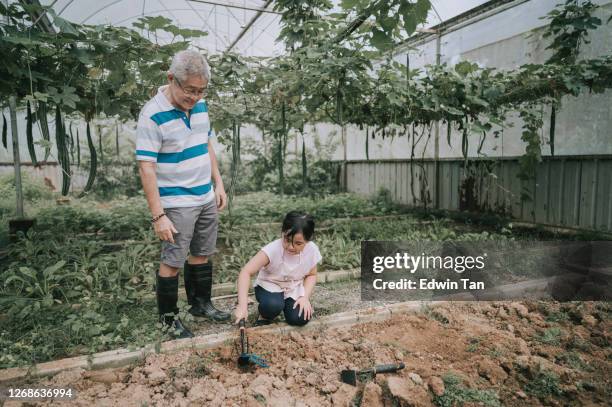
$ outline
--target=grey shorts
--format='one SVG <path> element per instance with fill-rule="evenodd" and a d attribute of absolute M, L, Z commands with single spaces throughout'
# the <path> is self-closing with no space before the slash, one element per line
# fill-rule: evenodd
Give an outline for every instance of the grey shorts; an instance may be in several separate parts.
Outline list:
<path fill-rule="evenodd" d="M 208 256 L 215 253 L 218 228 L 218 212 L 215 198 L 212 201 L 202 206 L 191 207 L 169 208 L 164 209 L 166 216 L 170 219 L 178 233 L 174 234 L 174 244 L 167 241 L 162 241 L 161 262 L 169 266 L 178 268 L 182 267 L 189 253 L 194 256 Z"/>

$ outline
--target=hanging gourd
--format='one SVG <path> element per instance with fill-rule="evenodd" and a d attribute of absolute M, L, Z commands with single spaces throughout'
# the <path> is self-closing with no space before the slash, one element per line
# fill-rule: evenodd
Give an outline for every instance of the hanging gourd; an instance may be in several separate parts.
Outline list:
<path fill-rule="evenodd" d="M 27 100 L 26 117 L 26 136 L 28 149 L 32 165 L 37 166 L 38 164 L 35 152 L 35 148 L 33 138 L 33 131 L 32 127 L 33 123 L 33 116 L 31 110 L 30 102 Z"/>
<path fill-rule="evenodd" d="M 65 132 L 61 114 L 61 109 L 59 105 L 56 105 L 55 121 L 56 137 L 56 142 L 58 154 L 58 159 L 62 172 L 62 188 L 61 192 L 64 197 L 69 193 L 71 175 L 70 172 L 70 163 L 66 141 L 68 140 Z"/>
<path fill-rule="evenodd" d="M 88 192 L 92 187 L 96 176 L 97 164 L 97 155 L 93 140 L 91 134 L 90 123 L 88 120 L 86 129 L 87 139 L 90 155 L 90 166 L 88 178 L 86 185 L 82 193 Z"/>
<path fill-rule="evenodd" d="M 47 107 L 46 103 L 42 101 L 38 103 L 38 107 L 37 114 L 41 129 L 41 132 L 44 140 L 47 142 L 45 146 L 45 156 L 44 161 L 46 162 L 50 154 L 50 134 L 47 117 Z"/>
<path fill-rule="evenodd" d="M 3 119 L 2 136 L 2 143 L 5 149 L 7 149 L 7 120 L 3 112 L 2 115 Z"/>

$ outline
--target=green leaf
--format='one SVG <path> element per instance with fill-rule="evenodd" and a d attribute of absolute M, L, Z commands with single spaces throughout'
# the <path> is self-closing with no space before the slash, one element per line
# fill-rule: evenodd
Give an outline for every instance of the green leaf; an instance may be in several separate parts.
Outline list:
<path fill-rule="evenodd" d="M 462 61 L 458 63 L 457 63 L 454 68 L 456 72 L 460 74 L 462 76 L 466 76 L 471 73 L 475 72 L 478 68 L 478 64 L 472 63 L 468 61 Z"/>
<path fill-rule="evenodd" d="M 184 39 L 193 38 L 203 37 L 208 35 L 208 32 L 194 29 L 178 29 L 176 33 L 184 38 Z"/>
<path fill-rule="evenodd" d="M 418 0 L 415 7 L 415 16 L 418 22 L 422 22 L 426 20 L 431 5 L 429 0 Z"/>
<path fill-rule="evenodd" d="M 75 92 L 76 88 L 66 85 L 61 88 L 61 92 L 58 92 L 58 89 L 51 87 L 48 90 L 49 98 L 57 104 L 66 106 L 75 109 L 77 104 L 80 100 L 78 96 Z"/>
<path fill-rule="evenodd" d="M 40 41 L 33 40 L 27 37 L 28 36 L 10 34 L 12 35 L 3 36 L 3 41 L 14 44 L 28 46 L 39 45 L 44 44 Z"/>
<path fill-rule="evenodd" d="M 22 274 L 31 278 L 34 280 L 37 280 L 36 271 L 28 267 L 20 267 L 19 270 Z"/>
<path fill-rule="evenodd" d="M 395 17 L 385 16 L 380 19 L 380 24 L 385 33 L 391 33 L 396 26 L 397 24 L 397 17 Z"/>
<path fill-rule="evenodd" d="M 31 283 L 30 282 L 17 275 L 11 275 L 5 280 L 4 285 L 5 288 L 8 287 L 11 282 L 16 281 L 17 281 L 23 284 L 24 285 L 28 285 Z"/>
<path fill-rule="evenodd" d="M 42 305 L 45 307 L 49 307 L 53 305 L 53 297 L 50 295 L 48 295 L 44 297 L 42 301 Z"/>
<path fill-rule="evenodd" d="M 444 106 L 442 109 L 449 113 L 454 115 L 463 116 L 463 111 L 460 110 L 456 108 L 449 106 Z"/>
<path fill-rule="evenodd" d="M 34 144 L 40 146 L 40 147 L 45 149 L 49 149 L 52 147 L 52 143 L 50 140 L 40 139 L 36 141 L 35 140 Z"/>
<path fill-rule="evenodd" d="M 47 13 L 53 16 L 53 23 L 59 28 L 61 32 L 69 34 L 78 35 L 79 33 L 73 24 L 57 15 L 54 10 L 50 8 Z"/>
<path fill-rule="evenodd" d="M 21 310 L 17 316 L 18 319 L 23 319 L 30 315 L 32 308 L 29 304 L 22 309 Z"/>
<path fill-rule="evenodd" d="M 358 0 L 342 0 L 340 4 L 343 9 L 346 10 L 351 11 L 356 5 L 360 3 L 360 1 Z"/>
<path fill-rule="evenodd" d="M 66 262 L 67 261 L 62 260 L 60 261 L 59 261 L 53 265 L 48 267 L 43 271 L 43 275 L 48 276 L 52 275 L 65 266 Z"/>
<path fill-rule="evenodd" d="M 404 28 L 406 32 L 408 35 L 413 34 L 417 27 L 417 20 L 414 14 L 410 14 L 408 15 L 404 15 L 403 20 L 404 24 Z"/>
<path fill-rule="evenodd" d="M 165 30 L 171 25 L 172 21 L 168 18 L 162 16 L 158 16 L 152 17 L 148 16 L 139 18 L 137 23 L 133 23 L 133 27 L 134 26 L 138 28 L 143 28 L 149 31 L 155 31 L 161 29 Z"/>
<path fill-rule="evenodd" d="M 375 47 L 380 50 L 386 50 L 390 48 L 393 44 L 392 39 L 386 34 L 382 31 L 375 28 L 373 30 L 373 34 L 370 40 L 371 45 Z"/>

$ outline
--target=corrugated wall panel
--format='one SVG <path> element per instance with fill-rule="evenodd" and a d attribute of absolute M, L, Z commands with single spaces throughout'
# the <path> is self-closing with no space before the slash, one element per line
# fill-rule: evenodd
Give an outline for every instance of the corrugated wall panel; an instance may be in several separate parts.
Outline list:
<path fill-rule="evenodd" d="M 506 182 L 508 182 L 508 189 L 510 192 L 510 202 L 511 208 L 510 212 L 513 217 L 520 219 L 522 219 L 521 186 L 521 180 L 516 177 L 519 165 L 515 162 L 508 162 L 506 177 Z"/>
<path fill-rule="evenodd" d="M 596 200 L 597 204 L 596 215 L 595 228 L 602 230 L 612 230 L 612 160 L 610 161 L 601 161 L 599 165 L 598 179 Z"/>
<path fill-rule="evenodd" d="M 401 189 L 402 193 L 401 203 L 406 204 L 406 205 L 410 204 L 408 190 L 408 170 L 409 170 L 407 162 L 402 162 L 401 169 L 401 178 L 399 181 L 401 185 Z"/>
<path fill-rule="evenodd" d="M 396 180 L 395 163 L 388 163 L 387 165 L 387 169 L 386 184 L 393 198 L 396 199 Z"/>
<path fill-rule="evenodd" d="M 546 223 L 555 224 L 560 224 L 562 218 L 563 204 L 563 187 L 564 179 L 565 161 L 549 161 L 550 176 L 548 182 L 548 197 L 547 218 Z"/>
<path fill-rule="evenodd" d="M 550 162 L 543 162 L 538 166 L 535 181 L 535 222 L 542 223 L 546 223 L 549 203 L 549 198 Z"/>
<path fill-rule="evenodd" d="M 562 202 L 563 200 L 563 210 L 561 220 L 561 225 L 570 226 L 578 225 L 580 208 L 579 207 L 581 167 L 582 162 L 575 160 L 567 160 L 565 163 L 565 172 L 564 176 Z"/>
<path fill-rule="evenodd" d="M 452 208 L 449 209 L 456 209 L 455 210 L 459 208 L 460 195 L 460 186 L 461 178 L 462 162 L 452 162 L 451 172 L 452 180 L 452 184 L 450 189 L 451 193 L 451 200 Z"/>
<path fill-rule="evenodd" d="M 535 179 L 522 181 L 516 177 L 519 171 L 519 160 L 504 160 L 491 165 L 493 177 L 483 170 L 478 173 L 475 185 L 476 199 L 482 210 L 504 213 L 521 220 L 555 225 L 612 231 L 612 158 L 548 158 L 538 165 Z M 422 206 L 422 191 L 428 192 L 430 201 L 426 206 L 432 208 L 436 200 L 436 165 L 434 161 L 407 161 L 349 162 L 347 166 L 347 182 L 348 190 L 362 195 L 373 196 L 382 188 L 387 188 L 395 201 L 410 206 Z M 439 161 L 438 194 L 439 209 L 459 210 L 460 189 L 464 179 L 464 165 L 462 160 Z M 528 201 L 521 201 L 521 192 L 528 192 L 532 199 Z M 410 174 L 414 170 L 414 180 Z M 413 187 L 416 204 L 413 198 Z"/>
<path fill-rule="evenodd" d="M 439 176 L 438 180 L 439 184 L 438 188 L 439 194 L 438 200 L 438 204 L 441 209 L 449 209 L 450 195 L 450 163 L 444 162 L 440 162 L 439 169 Z"/>
<path fill-rule="evenodd" d="M 531 179 L 527 180 L 522 180 L 521 185 L 521 192 L 529 198 L 521 200 L 521 218 L 531 222 L 535 222 L 535 215 L 536 195 L 535 186 L 536 184 L 535 179 Z"/>
<path fill-rule="evenodd" d="M 428 162 L 428 183 L 427 188 L 429 192 L 430 202 L 428 202 L 428 207 L 431 208 L 435 207 L 436 197 L 436 162 Z"/>
<path fill-rule="evenodd" d="M 596 203 L 597 182 L 598 160 L 592 161 L 583 161 L 582 165 L 580 193 L 580 207 L 579 226 L 585 228 L 593 228 L 595 223 Z"/>
<path fill-rule="evenodd" d="M 510 184 L 509 175 L 508 176 L 510 163 L 509 161 L 500 161 L 500 167 L 499 172 L 497 175 L 497 188 L 500 192 L 497 201 L 497 205 L 503 213 L 507 214 L 511 213 L 512 209 L 512 195 L 508 186 Z"/>
<path fill-rule="evenodd" d="M 369 195 L 372 196 L 376 193 L 376 179 L 377 165 L 375 164 L 369 164 L 368 167 L 368 178 L 367 180 Z"/>
<path fill-rule="evenodd" d="M 346 171 L 348 175 L 347 174 L 346 186 L 347 190 L 352 191 L 357 194 L 363 195 L 363 192 L 358 184 L 359 176 L 358 171 L 361 165 L 359 163 L 355 165 L 347 165 Z"/>
<path fill-rule="evenodd" d="M 495 191 L 493 204 L 493 210 L 498 211 L 504 212 L 504 203 L 506 195 L 505 189 L 502 176 L 503 172 L 503 161 L 499 161 L 495 167 L 492 177 L 493 178 Z"/>

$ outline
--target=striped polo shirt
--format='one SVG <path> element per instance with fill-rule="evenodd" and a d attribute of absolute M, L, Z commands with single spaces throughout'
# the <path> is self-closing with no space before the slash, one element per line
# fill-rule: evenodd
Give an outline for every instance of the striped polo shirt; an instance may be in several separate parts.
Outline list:
<path fill-rule="evenodd" d="M 214 134 L 211 129 L 206 102 L 201 98 L 190 111 L 189 117 L 182 111 L 174 107 L 163 93 L 167 85 L 158 88 L 158 93 L 141 109 L 137 127 L 136 156 L 137 161 L 156 162 L 157 182 L 162 208 L 201 206 L 215 199 L 211 181 L 211 164 L 208 149 L 209 138 L 213 138 Z"/>

